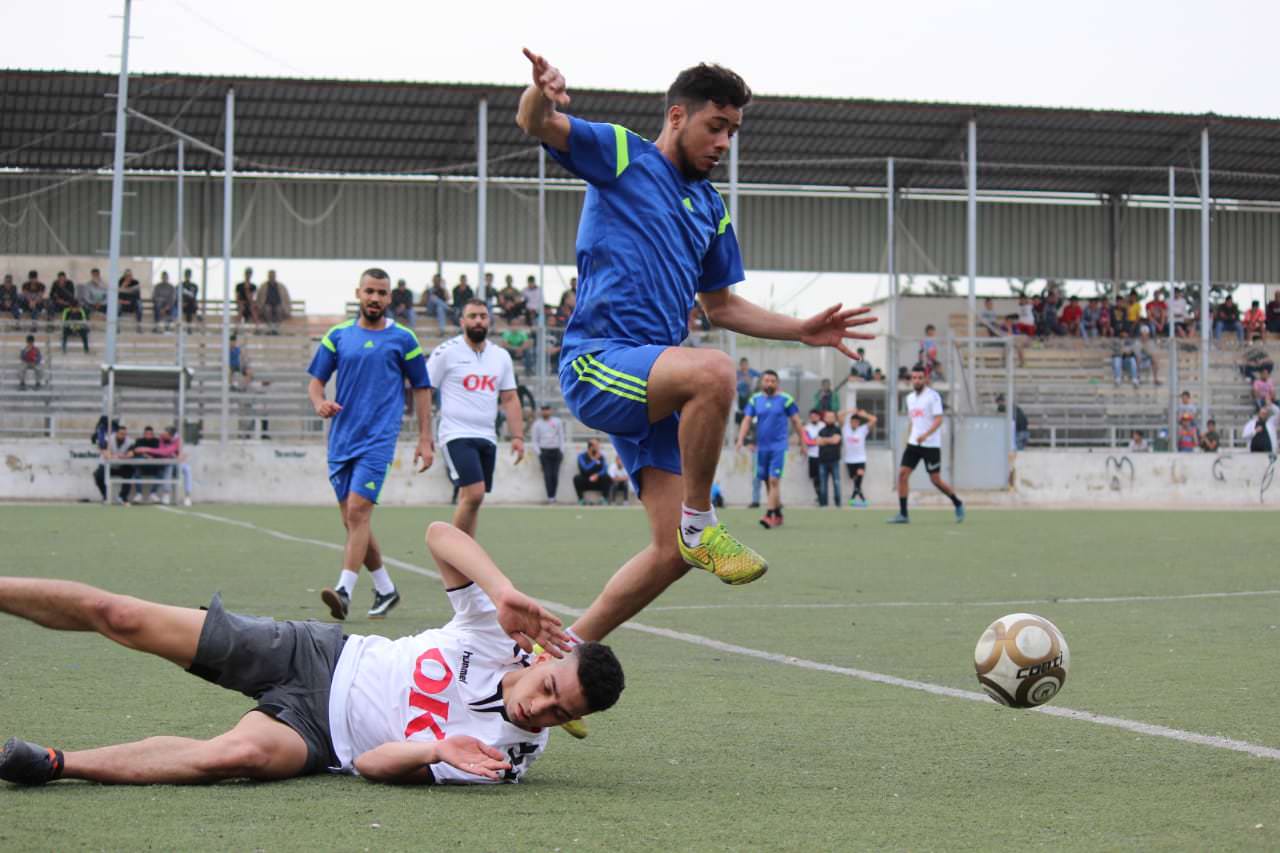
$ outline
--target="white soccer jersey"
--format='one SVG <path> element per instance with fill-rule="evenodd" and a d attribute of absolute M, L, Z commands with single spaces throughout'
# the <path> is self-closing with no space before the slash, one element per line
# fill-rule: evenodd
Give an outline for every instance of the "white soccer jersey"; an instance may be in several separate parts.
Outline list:
<path fill-rule="evenodd" d="M 859 463 L 865 463 L 867 458 L 866 451 L 866 438 L 869 432 L 869 427 L 866 423 L 861 424 L 856 428 L 852 428 L 847 421 L 842 427 L 843 447 L 843 460 L 846 464 Z"/>
<path fill-rule="evenodd" d="M 824 426 L 822 422 L 815 423 L 806 422 L 803 426 L 803 431 L 810 442 L 815 442 Z M 819 446 L 813 443 L 806 444 L 807 457 L 816 459 L 819 454 Z"/>
<path fill-rule="evenodd" d="M 333 677 L 329 705 L 330 733 L 341 770 L 354 773 L 354 758 L 385 743 L 408 741 L 432 742 L 456 734 L 469 735 L 505 753 L 512 766 L 498 781 L 518 782 L 547 744 L 549 731 L 525 731 L 506 719 L 501 684 L 502 676 L 530 665 L 530 657 L 509 638 L 497 622 L 495 606 L 477 584 L 448 592 L 456 616 L 445 626 L 396 640 L 375 636 L 350 636 L 342 651 Z M 436 783 L 484 783 L 492 781 L 440 762 L 430 767 Z"/>
<path fill-rule="evenodd" d="M 933 388 L 925 387 L 922 391 L 909 393 L 906 399 L 906 407 L 911 424 L 910 443 L 923 447 L 941 448 L 941 427 L 922 442 L 917 438 L 931 428 L 935 418 L 942 415 L 944 411 L 940 396 Z"/>
<path fill-rule="evenodd" d="M 496 444 L 495 422 L 497 417 L 499 392 L 517 389 L 510 354 L 492 341 L 486 341 L 484 348 L 478 353 L 469 346 L 463 334 L 441 343 L 430 355 L 427 366 L 431 384 L 440 398 L 438 441 L 442 445 L 453 439 L 467 437 L 484 439 Z"/>

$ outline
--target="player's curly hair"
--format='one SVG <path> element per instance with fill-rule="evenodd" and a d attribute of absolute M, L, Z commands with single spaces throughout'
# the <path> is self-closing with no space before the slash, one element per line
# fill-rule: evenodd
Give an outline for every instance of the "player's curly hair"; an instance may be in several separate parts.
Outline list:
<path fill-rule="evenodd" d="M 596 642 L 584 642 L 573 649 L 578 661 L 577 674 L 591 713 L 606 710 L 616 703 L 625 685 L 621 664 L 609 646 Z"/>
<path fill-rule="evenodd" d="M 701 63 L 681 71 L 668 90 L 666 103 L 668 110 L 672 105 L 681 104 L 694 113 L 709 101 L 723 107 L 731 106 L 742 110 L 752 99 L 751 89 L 739 75 L 727 68 L 716 64 Z"/>

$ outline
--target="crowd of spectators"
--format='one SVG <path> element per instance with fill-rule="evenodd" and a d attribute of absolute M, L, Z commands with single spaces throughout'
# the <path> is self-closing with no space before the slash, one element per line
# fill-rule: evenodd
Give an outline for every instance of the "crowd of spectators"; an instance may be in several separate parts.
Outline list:
<path fill-rule="evenodd" d="M 183 505 L 191 506 L 192 483 L 191 469 L 184 452 L 181 438 L 174 426 L 166 427 L 157 435 L 152 426 L 145 426 L 141 437 L 130 440 L 127 425 L 119 421 L 109 423 L 106 415 L 100 417 L 91 440 L 99 452 L 100 462 L 94 472 L 93 479 L 103 502 L 126 506 L 147 501 L 165 504 L 176 503 L 176 483 L 181 480 L 183 487 Z M 114 496 L 109 495 L 107 489 L 108 472 L 113 483 L 119 481 L 119 492 Z"/>

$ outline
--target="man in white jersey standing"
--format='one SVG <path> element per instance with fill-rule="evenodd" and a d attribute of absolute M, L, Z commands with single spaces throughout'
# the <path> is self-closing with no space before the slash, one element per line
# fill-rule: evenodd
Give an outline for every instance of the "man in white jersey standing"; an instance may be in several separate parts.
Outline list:
<path fill-rule="evenodd" d="M 922 460 L 934 486 L 953 502 L 957 524 L 965 520 L 964 505 L 951 488 L 941 477 L 941 431 L 944 408 L 939 393 L 928 387 L 925 368 L 918 364 L 913 367 L 910 375 L 913 391 L 906 398 L 909 426 L 906 447 L 901 460 L 898 476 L 899 513 L 887 521 L 892 524 L 909 524 L 908 506 L 909 476 Z"/>
<path fill-rule="evenodd" d="M 849 507 L 865 507 L 869 504 L 862 490 L 862 485 L 866 467 L 866 442 L 870 431 L 877 421 L 877 417 L 859 408 L 841 412 L 843 458 L 852 486 Z"/>
<path fill-rule="evenodd" d="M 125 646 L 162 657 L 207 680 L 256 699 L 258 704 L 228 731 L 209 740 L 165 736 L 93 749 L 63 752 L 11 737 L 0 749 L 0 779 L 21 785 L 42 785 L 63 777 L 117 784 L 192 784 L 239 778 L 268 781 L 327 771 L 362 775 L 373 781 L 426 784 L 519 782 L 548 742 L 548 727 L 611 707 L 625 685 L 621 668 L 608 646 L 585 642 L 563 657 L 566 638 L 559 620 L 513 586 L 476 542 L 450 525 L 436 521 L 426 535 L 455 615 L 446 626 L 396 640 L 375 636 L 344 636 L 340 624 L 276 620 L 227 612 L 216 594 L 206 610 L 157 604 L 70 581 L 0 577 L 0 610 L 57 630 L 95 631 Z M 553 651 L 531 656 L 534 639 Z"/>
<path fill-rule="evenodd" d="M 452 523 L 472 537 L 476 534 L 479 510 L 485 496 L 492 488 L 497 451 L 496 419 L 499 405 L 504 409 L 517 465 L 524 457 L 522 414 L 510 355 L 501 347 L 487 341 L 490 319 L 488 308 L 482 300 L 472 299 L 464 304 L 461 322 L 462 334 L 443 342 L 431 354 L 427 362 L 429 377 L 440 398 L 439 447 L 447 465 L 450 479 L 460 492 Z"/>

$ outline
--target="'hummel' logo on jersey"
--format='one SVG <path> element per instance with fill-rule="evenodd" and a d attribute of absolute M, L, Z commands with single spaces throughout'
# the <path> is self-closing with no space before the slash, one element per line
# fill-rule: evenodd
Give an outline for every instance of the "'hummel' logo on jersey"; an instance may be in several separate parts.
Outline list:
<path fill-rule="evenodd" d="M 373 341 L 369 340 L 370 341 L 366 341 L 363 348 L 374 348 L 375 345 Z"/>

